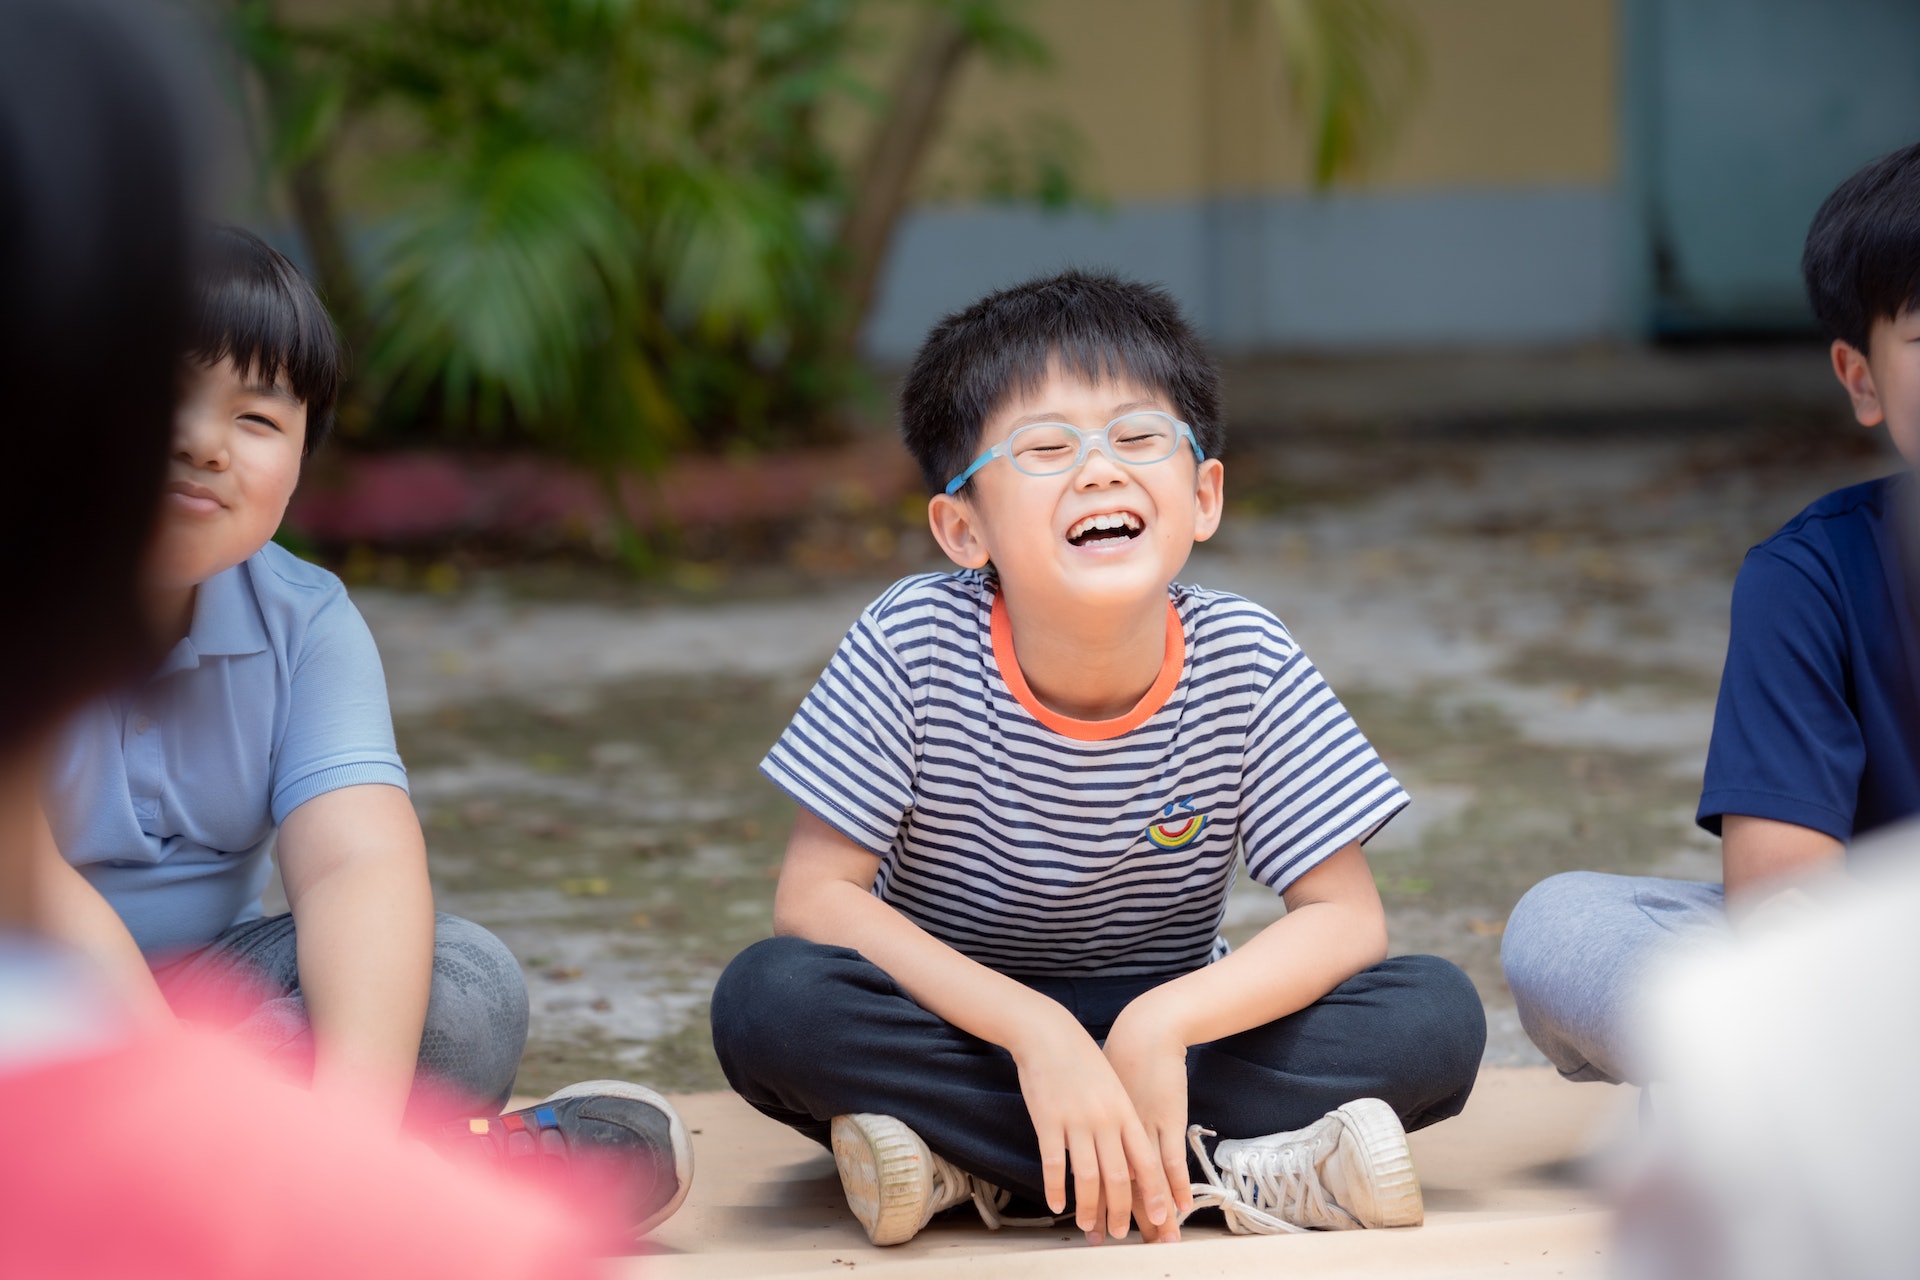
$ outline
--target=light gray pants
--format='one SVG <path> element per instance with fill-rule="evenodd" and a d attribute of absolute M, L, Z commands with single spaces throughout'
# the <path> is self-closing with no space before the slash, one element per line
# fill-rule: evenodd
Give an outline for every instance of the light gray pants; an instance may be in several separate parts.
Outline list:
<path fill-rule="evenodd" d="M 479 924 L 438 912 L 428 1008 L 408 1116 L 409 1123 L 429 1123 L 465 1115 L 496 1113 L 510 1094 L 529 1029 L 529 997 L 517 960 L 500 940 Z M 182 1017 L 224 1026 L 248 1047 L 303 1074 L 310 1072 L 314 1045 L 298 976 L 294 922 L 288 913 L 235 924 L 206 946 L 154 970 L 163 991 Z"/>
<path fill-rule="evenodd" d="M 1502 963 L 1526 1034 L 1567 1079 L 1641 1084 L 1634 1016 L 1647 973 L 1725 928 L 1724 894 L 1721 884 L 1578 871 L 1553 876 L 1530 889 L 1512 911 L 1502 941 Z"/>

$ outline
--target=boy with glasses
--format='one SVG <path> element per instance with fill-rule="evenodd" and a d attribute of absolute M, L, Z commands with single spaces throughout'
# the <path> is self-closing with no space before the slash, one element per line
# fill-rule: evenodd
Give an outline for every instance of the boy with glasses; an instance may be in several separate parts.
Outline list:
<path fill-rule="evenodd" d="M 929 486 L 931 530 L 959 571 L 902 580 L 859 618 L 761 769 L 801 804 L 775 900 L 776 938 L 749 947 L 724 973 L 711 1005 L 716 1047 L 731 1084 L 759 1110 L 832 1147 L 851 1207 L 877 1245 L 906 1241 L 937 1211 L 971 1200 L 990 1225 L 1073 1211 L 1086 1235 L 1172 1240 L 1194 1206 L 1219 1205 L 1235 1232 L 1414 1225 L 1423 1215 L 1404 1132 L 1458 1113 L 1471 1090 L 1485 1037 L 1482 1007 L 1466 975 L 1437 957 L 1388 957 L 1384 915 L 1361 847 L 1408 799 L 1282 624 L 1254 603 L 1173 580 L 1222 517 L 1222 427 L 1215 367 L 1163 291 L 1105 276 L 1070 273 L 994 293 L 933 329 L 902 389 L 903 432 Z M 1284 896 L 1288 914 L 1231 955 L 1217 935 L 1239 851 L 1254 878 Z"/>

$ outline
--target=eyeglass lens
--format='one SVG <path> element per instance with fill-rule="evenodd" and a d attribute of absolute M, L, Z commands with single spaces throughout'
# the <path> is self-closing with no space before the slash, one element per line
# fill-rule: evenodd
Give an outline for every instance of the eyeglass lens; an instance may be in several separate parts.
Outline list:
<path fill-rule="evenodd" d="M 1080 458 L 1083 433 L 1066 423 L 1037 423 L 1019 429 L 1008 439 L 1007 454 L 1017 469 L 1032 476 L 1056 475 L 1072 469 Z M 1161 414 L 1141 413 L 1115 420 L 1105 432 L 1110 457 L 1133 466 L 1163 461 L 1177 451 L 1179 438 L 1173 422 Z"/>

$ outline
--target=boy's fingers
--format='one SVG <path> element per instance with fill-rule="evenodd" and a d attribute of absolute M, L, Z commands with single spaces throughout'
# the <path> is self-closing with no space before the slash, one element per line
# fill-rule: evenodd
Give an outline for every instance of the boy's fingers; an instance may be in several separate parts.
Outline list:
<path fill-rule="evenodd" d="M 1166 1222 L 1170 1216 L 1169 1186 L 1160 1153 L 1148 1137 L 1143 1127 L 1136 1123 L 1130 1126 L 1122 1133 L 1126 1156 L 1131 1168 L 1135 1190 L 1148 1215 L 1148 1220 L 1158 1225 Z"/>
<path fill-rule="evenodd" d="M 1192 1186 L 1185 1148 L 1180 1133 L 1163 1129 L 1160 1134 L 1161 1160 L 1177 1212 L 1181 1217 L 1192 1212 Z"/>
<path fill-rule="evenodd" d="M 1057 1128 L 1049 1127 L 1039 1133 L 1044 1192 L 1048 1209 L 1056 1216 L 1065 1212 L 1067 1161 L 1063 1135 Z"/>
<path fill-rule="evenodd" d="M 1133 1194 L 1132 1180 L 1124 1139 L 1120 1133 L 1109 1132 L 1096 1137 L 1096 1148 L 1099 1159 L 1099 1175 L 1102 1186 L 1107 1230 L 1113 1239 L 1124 1239 L 1129 1227 Z"/>
<path fill-rule="evenodd" d="M 1141 1200 L 1138 1186 L 1136 1182 L 1134 1209 L 1134 1224 L 1139 1228 L 1142 1240 L 1147 1243 L 1171 1242 L 1179 1240 L 1178 1221 L 1169 1221 L 1162 1224 L 1156 1224 L 1148 1217 L 1145 1204 Z"/>
<path fill-rule="evenodd" d="M 1093 1231 L 1097 1225 L 1097 1215 L 1101 1191 L 1099 1162 L 1096 1148 L 1091 1135 L 1084 1131 L 1071 1131 L 1068 1136 L 1068 1150 L 1074 1189 L 1076 1224 L 1084 1231 Z"/>

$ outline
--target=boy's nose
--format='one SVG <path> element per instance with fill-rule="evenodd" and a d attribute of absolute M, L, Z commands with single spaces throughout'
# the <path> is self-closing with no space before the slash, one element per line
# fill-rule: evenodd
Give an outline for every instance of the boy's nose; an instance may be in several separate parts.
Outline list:
<path fill-rule="evenodd" d="M 181 414 L 175 421 L 172 439 L 172 455 L 175 460 L 199 468 L 211 470 L 223 470 L 227 459 L 227 450 L 222 433 L 197 422 L 193 414 Z"/>
<path fill-rule="evenodd" d="M 217 471 L 224 470 L 227 459 L 225 448 L 211 440 L 186 437 L 176 437 L 173 455 L 176 460 L 200 469 Z"/>
<path fill-rule="evenodd" d="M 1108 451 L 1108 447 L 1104 439 L 1095 439 L 1091 444 L 1075 478 L 1077 485 L 1092 487 L 1125 481 L 1126 477 L 1124 470 Z"/>

